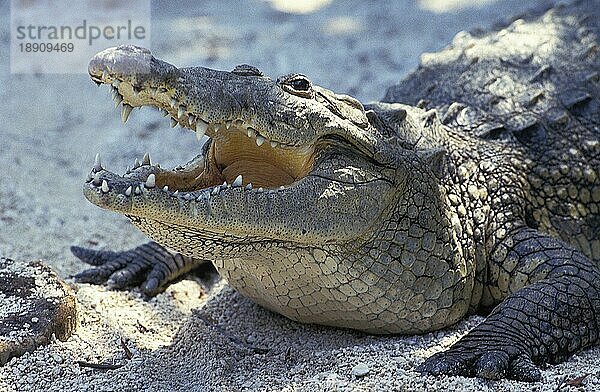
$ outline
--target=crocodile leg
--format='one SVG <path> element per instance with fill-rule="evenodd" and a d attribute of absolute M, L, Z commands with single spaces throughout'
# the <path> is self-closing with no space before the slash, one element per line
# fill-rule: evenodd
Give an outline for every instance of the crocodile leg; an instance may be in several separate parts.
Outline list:
<path fill-rule="evenodd" d="M 94 250 L 75 246 L 71 246 L 72 253 L 84 262 L 94 266 L 94 268 L 88 269 L 74 276 L 75 280 L 79 282 L 100 284 L 106 282 L 110 288 L 122 288 L 141 283 L 141 290 L 148 295 L 154 295 L 163 290 L 167 283 L 188 272 L 204 262 L 169 250 L 154 242 L 149 242 L 135 248 L 121 252 Z"/>
<path fill-rule="evenodd" d="M 475 376 L 491 379 L 510 378 L 525 381 L 535 381 L 541 378 L 540 370 L 533 363 L 560 362 L 578 349 L 591 345 L 598 341 L 600 318 L 600 272 L 597 265 L 581 253 L 571 248 L 563 242 L 531 229 L 521 227 L 497 245 L 509 251 L 492 253 L 492 263 L 497 263 L 509 273 L 507 286 L 512 293 L 492 311 L 484 322 L 477 326 L 445 352 L 435 354 L 416 369 L 422 373 Z M 493 286 L 498 282 L 490 282 Z"/>

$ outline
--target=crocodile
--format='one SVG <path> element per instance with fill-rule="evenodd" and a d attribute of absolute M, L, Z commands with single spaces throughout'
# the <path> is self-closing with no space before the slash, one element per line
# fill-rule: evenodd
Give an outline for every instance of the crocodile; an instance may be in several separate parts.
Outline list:
<path fill-rule="evenodd" d="M 125 122 L 134 107 L 148 106 L 160 110 L 171 122 L 206 138 L 197 157 L 169 171 L 153 163 L 147 154 L 122 176 L 105 169 L 98 155 L 83 188 L 85 197 L 95 205 L 124 215 L 153 241 L 122 252 L 72 247 L 74 254 L 94 267 L 77 274 L 76 280 L 122 288 L 136 284 L 148 295 L 154 295 L 172 280 L 208 261 L 231 287 L 266 308 L 300 322 L 354 329 L 375 334 L 420 334 L 448 327 L 472 313 L 488 317 L 445 351 L 433 355 L 415 369 L 422 373 L 533 381 L 541 379 L 540 365 L 563 361 L 571 354 L 600 341 L 600 121 L 599 58 L 600 8 L 597 2 L 580 2 L 514 21 L 501 30 L 458 34 L 450 46 L 437 53 L 423 55 L 419 68 L 388 90 L 382 102 L 365 103 L 313 84 L 307 76 L 296 72 L 273 80 L 251 65 L 241 65 L 229 72 L 200 67 L 179 68 L 154 57 L 150 50 L 134 46 L 120 46 L 97 53 L 87 68 L 93 82 L 110 85 Z"/>

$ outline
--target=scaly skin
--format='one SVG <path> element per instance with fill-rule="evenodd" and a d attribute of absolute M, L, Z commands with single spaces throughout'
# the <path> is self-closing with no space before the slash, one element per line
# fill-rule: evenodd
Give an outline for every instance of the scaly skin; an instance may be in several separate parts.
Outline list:
<path fill-rule="evenodd" d="M 388 91 L 384 101 L 363 106 L 355 100 L 312 85 L 305 76 L 289 75 L 274 81 L 247 65 L 226 73 L 199 67 L 180 69 L 154 58 L 148 50 L 129 46 L 109 49 L 92 58 L 89 69 L 93 81 L 116 85 L 116 98 L 125 102 L 125 120 L 131 106 L 149 105 L 165 110 L 181 125 L 211 137 L 202 154 L 184 167 L 171 172 L 151 165 L 148 158 L 123 177 L 109 172 L 97 161 L 84 187 L 85 197 L 98 206 L 125 214 L 155 242 L 125 253 L 76 250 L 81 258 L 101 265 L 80 275 L 80 279 L 97 283 L 108 279 L 115 288 L 145 280 L 141 287 L 152 295 L 171 279 L 208 260 L 235 289 L 266 307 L 298 321 L 353 328 L 374 333 L 424 333 L 451 325 L 469 313 L 491 311 L 487 319 L 445 352 L 434 355 L 418 368 L 422 372 L 534 381 L 542 376 L 535 364 L 561 361 L 572 352 L 598 342 L 600 315 L 600 170 L 598 61 L 599 5 L 588 2 L 551 11 L 536 20 L 515 22 L 505 30 L 475 38 L 462 34 L 446 51 L 425 57 L 419 70 Z"/>

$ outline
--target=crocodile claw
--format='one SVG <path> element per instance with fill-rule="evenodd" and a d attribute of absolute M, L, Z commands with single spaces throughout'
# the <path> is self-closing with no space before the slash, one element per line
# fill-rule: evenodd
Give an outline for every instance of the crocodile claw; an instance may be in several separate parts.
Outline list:
<path fill-rule="evenodd" d="M 541 373 L 538 367 L 534 365 L 530 357 L 526 355 L 521 354 L 510 356 L 506 350 L 488 350 L 487 348 L 466 350 L 462 351 L 460 347 L 459 342 L 448 351 L 435 354 L 429 358 L 415 369 L 422 374 L 444 375 L 472 377 L 474 376 L 486 379 L 497 380 L 507 378 L 519 381 L 535 382 L 541 380 Z"/>
<path fill-rule="evenodd" d="M 163 290 L 168 282 L 187 272 L 197 265 L 199 261 L 169 251 L 156 243 L 151 242 L 126 251 L 118 252 L 88 249 L 76 246 L 71 247 L 72 253 L 82 261 L 95 267 L 83 271 L 73 276 L 74 280 L 81 283 L 104 284 L 113 289 L 121 289 L 131 286 L 140 285 L 140 289 L 147 295 L 152 296 Z"/>

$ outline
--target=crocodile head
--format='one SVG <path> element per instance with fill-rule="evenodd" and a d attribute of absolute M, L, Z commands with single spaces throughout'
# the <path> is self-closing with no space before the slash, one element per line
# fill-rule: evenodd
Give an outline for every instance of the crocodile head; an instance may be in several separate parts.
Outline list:
<path fill-rule="evenodd" d="M 294 279 L 286 288 L 327 285 L 314 275 L 305 275 L 316 268 L 326 275 L 345 268 L 346 261 L 366 252 L 389 219 L 399 200 L 412 197 L 405 178 L 414 170 L 414 156 L 390 143 L 390 137 L 370 121 L 370 116 L 361 103 L 352 97 L 337 94 L 315 85 L 303 74 L 291 74 L 272 80 L 250 65 L 238 66 L 231 73 L 201 67 L 179 68 L 153 57 L 149 50 L 133 46 L 121 46 L 101 51 L 89 63 L 89 74 L 94 82 L 111 85 L 117 103 L 122 103 L 122 119 L 126 121 L 133 107 L 149 106 L 159 109 L 172 123 L 209 137 L 196 158 L 170 171 L 152 164 L 147 157 L 122 176 L 109 172 L 97 161 L 84 187 L 84 195 L 95 205 L 124 214 L 154 241 L 183 254 L 212 261 L 235 288 L 264 305 L 295 319 L 311 322 L 311 317 L 288 305 L 289 297 L 276 293 L 276 277 Z M 321 323 L 339 324 L 347 322 L 331 315 L 331 322 L 318 318 Z M 280 271 L 295 269 L 292 278 Z"/>

